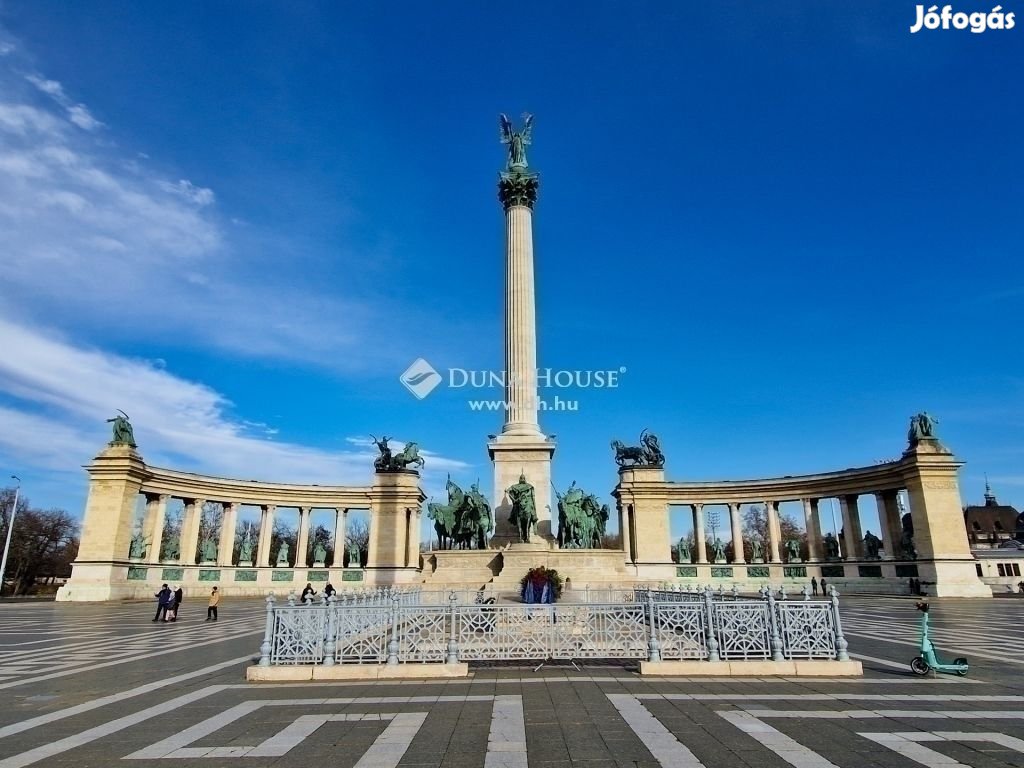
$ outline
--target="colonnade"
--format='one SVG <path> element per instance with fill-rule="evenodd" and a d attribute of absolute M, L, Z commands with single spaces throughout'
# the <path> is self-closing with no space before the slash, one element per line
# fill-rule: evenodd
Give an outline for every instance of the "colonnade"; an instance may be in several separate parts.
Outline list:
<path fill-rule="evenodd" d="M 862 494 L 852 493 L 838 496 L 842 522 L 842 538 L 839 558 L 828 558 L 821 529 L 819 510 L 821 498 L 779 499 L 727 503 L 732 549 L 732 564 L 746 564 L 745 548 L 746 540 L 743 535 L 742 508 L 751 504 L 762 504 L 766 510 L 768 539 L 763 560 L 774 564 L 789 560 L 782 555 L 785 544 L 782 540 L 779 505 L 788 501 L 800 501 L 803 508 L 803 517 L 809 561 L 821 561 L 829 559 L 864 559 L 870 554 L 865 551 L 858 501 Z M 899 489 L 874 492 L 878 511 L 881 545 L 880 559 L 899 559 L 903 527 L 899 505 Z M 717 503 L 693 502 L 688 504 L 691 513 L 695 544 L 694 564 L 709 564 L 713 561 L 708 557 L 704 507 Z"/>
<path fill-rule="evenodd" d="M 199 555 L 199 563 L 228 567 L 234 565 L 265 567 L 277 564 L 271 561 L 276 554 L 270 551 L 272 531 L 279 506 L 275 504 L 245 505 L 237 501 L 222 502 L 223 516 L 219 533 L 216 561 L 206 561 Z M 143 493 L 146 502 L 141 535 L 147 546 L 146 554 L 142 561 L 151 564 L 197 564 L 197 552 L 203 506 L 210 500 L 197 498 L 181 498 L 184 506 L 178 559 L 160 560 L 168 501 L 177 498 L 169 494 Z M 312 514 L 315 509 L 333 512 L 332 540 L 334 548 L 333 567 L 341 567 L 344 555 L 349 508 L 300 506 L 296 507 L 281 507 L 298 509 L 299 525 L 293 561 L 295 567 L 306 567 L 315 563 L 309 549 Z M 233 552 L 241 506 L 257 506 L 261 511 L 258 536 L 255 544 L 256 562 L 240 559 L 235 563 Z"/>
<path fill-rule="evenodd" d="M 238 594 L 264 594 L 294 581 L 329 579 L 328 569 L 342 569 L 349 510 L 369 510 L 369 540 L 354 580 L 367 584 L 391 584 L 415 581 L 419 575 L 420 513 L 424 497 L 416 471 L 374 472 L 370 486 L 300 485 L 211 477 L 148 466 L 133 446 L 112 443 L 86 467 L 90 480 L 78 557 L 72 565 L 72 576 L 58 593 L 57 600 L 99 600 L 146 596 L 162 581 L 173 580 L 193 585 L 219 583 L 223 592 Z M 314 509 L 333 511 L 334 563 L 311 563 L 309 548 Z M 270 543 L 275 519 L 283 509 L 298 509 L 299 529 L 293 553 L 289 551 L 288 566 L 278 566 Z M 254 562 L 242 557 L 235 563 L 234 544 L 243 506 L 260 508 L 259 533 L 254 544 Z M 173 563 L 160 561 L 164 526 L 171 499 L 180 499 L 184 504 L 178 556 Z M 208 500 L 224 506 L 216 550 L 199 553 L 202 507 Z M 133 550 L 140 493 L 146 499 L 141 534 L 147 551 Z M 346 574 L 339 574 L 335 580 L 348 581 Z"/>
<path fill-rule="evenodd" d="M 741 568 L 718 568 L 719 576 L 739 579 L 768 574 L 768 578 L 807 577 L 812 573 L 846 579 L 917 576 L 939 595 L 992 595 L 978 579 L 963 523 L 957 473 L 961 463 L 934 438 L 921 438 L 908 447 L 899 460 L 869 466 L 813 475 L 716 482 L 675 482 L 666 480 L 662 466 L 620 467 L 618 484 L 613 492 L 617 502 L 625 558 L 637 577 L 676 578 L 676 564 L 671 562 L 670 509 L 674 506 L 690 506 L 696 550 L 691 556 L 698 570 L 689 574 L 698 578 L 716 575 L 715 565 L 726 563 Z M 741 512 L 745 504 L 763 504 L 767 514 L 767 543 L 757 568 L 747 568 Z M 808 559 L 787 555 L 781 533 L 779 503 L 800 501 L 807 537 Z M 705 511 L 711 504 L 728 507 L 733 558 L 722 558 L 716 563 L 708 551 Z M 857 499 L 865 495 L 875 495 L 880 529 L 879 553 L 866 551 Z M 842 539 L 836 552 L 827 552 L 820 521 L 820 504 L 823 499 L 837 499 L 842 521 Z M 899 494 L 906 493 L 913 530 L 913 552 L 904 550 Z M 790 568 L 787 564 L 799 560 L 812 568 Z M 881 568 L 866 561 L 882 562 Z"/>

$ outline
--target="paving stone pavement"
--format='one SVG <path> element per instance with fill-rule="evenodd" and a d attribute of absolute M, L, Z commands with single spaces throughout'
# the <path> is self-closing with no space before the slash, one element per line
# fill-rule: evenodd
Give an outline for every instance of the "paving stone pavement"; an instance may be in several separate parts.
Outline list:
<path fill-rule="evenodd" d="M 630 666 L 554 664 L 474 668 L 466 680 L 294 684 L 248 684 L 243 672 L 256 655 L 264 620 L 261 600 L 224 601 L 218 622 L 205 622 L 202 602 L 186 602 L 177 624 L 152 624 L 153 605 L 138 603 L 92 605 L 1 603 L 0 616 L 0 768 L 31 765 L 88 768 L 159 766 L 190 768 L 289 766 L 499 768 L 655 768 L 747 768 L 874 768 L 1024 766 L 1024 659 L 1021 655 L 1023 599 L 933 600 L 932 627 L 940 657 L 968 656 L 972 665 L 968 677 L 917 678 L 906 666 L 916 649 L 918 616 L 911 599 L 843 598 L 843 619 L 852 655 L 865 663 L 865 678 L 640 678 Z"/>

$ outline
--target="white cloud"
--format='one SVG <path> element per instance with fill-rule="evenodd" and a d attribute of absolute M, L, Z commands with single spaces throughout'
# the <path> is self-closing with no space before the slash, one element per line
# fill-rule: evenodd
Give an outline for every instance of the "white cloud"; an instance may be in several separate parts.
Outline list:
<path fill-rule="evenodd" d="M 0 62 L 0 250 L 5 264 L 4 291 L 0 293 L 0 316 L 52 327 L 75 327 L 77 337 L 111 337 L 156 342 L 188 338 L 194 346 L 227 350 L 237 355 L 303 362 L 331 369 L 351 369 L 391 355 L 391 346 L 366 343 L 386 323 L 369 299 L 347 299 L 317 291 L 316 280 L 298 268 L 293 246 L 283 239 L 261 237 L 257 232 L 231 227 L 226 235 L 214 190 L 180 177 L 175 180 L 153 170 L 147 156 L 78 129 L 98 125 L 86 107 L 73 101 L 67 87 L 40 74 L 23 75 L 15 56 Z"/>
<path fill-rule="evenodd" d="M 164 190 L 200 206 L 204 206 L 212 204 L 215 198 L 212 190 L 207 188 L 197 187 L 192 182 L 183 179 L 174 184 L 167 182 L 160 182 L 159 186 Z"/>
<path fill-rule="evenodd" d="M 93 131 L 103 126 L 103 123 L 92 116 L 85 104 L 75 104 L 66 94 L 60 82 L 46 78 L 36 73 L 30 73 L 24 77 L 41 92 L 49 96 L 58 104 L 66 110 L 69 120 L 83 130 Z"/>
<path fill-rule="evenodd" d="M 375 451 L 370 441 L 348 441 L 353 447 L 335 451 L 270 439 L 277 430 L 230 416 L 232 406 L 223 395 L 202 384 L 182 379 L 165 370 L 161 361 L 134 360 L 93 349 L 78 348 L 55 336 L 0 319 L 0 336 L 6 348 L 0 359 L 0 388 L 19 403 L 18 409 L 0 404 L 0 450 L 19 457 L 19 462 L 40 468 L 63 470 L 87 461 L 110 437 L 104 420 L 121 408 L 130 415 L 141 454 L 153 465 L 247 479 L 365 485 L 370 482 Z M 466 467 L 465 463 L 428 454 L 429 481 L 434 482 L 447 471 Z"/>

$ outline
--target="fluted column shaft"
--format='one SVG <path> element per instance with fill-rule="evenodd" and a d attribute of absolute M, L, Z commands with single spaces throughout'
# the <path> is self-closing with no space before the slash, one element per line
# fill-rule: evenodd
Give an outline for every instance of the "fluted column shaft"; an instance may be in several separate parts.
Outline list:
<path fill-rule="evenodd" d="M 218 544 L 218 566 L 232 566 L 233 554 L 238 513 L 240 505 L 235 501 L 224 505 L 223 519 Z"/>
<path fill-rule="evenodd" d="M 181 540 L 180 555 L 182 564 L 196 565 L 202 510 L 205 500 L 201 499 L 187 500 Z"/>
<path fill-rule="evenodd" d="M 257 562 L 260 567 L 268 567 L 270 564 L 271 553 L 270 551 L 272 530 L 274 525 L 274 518 L 276 510 L 276 505 L 263 505 L 262 509 L 257 556 Z"/>
<path fill-rule="evenodd" d="M 160 562 L 160 552 L 162 545 L 162 537 L 166 514 L 168 495 L 147 495 L 146 510 L 142 534 L 148 545 L 146 556 L 147 562 L 156 564 Z"/>
<path fill-rule="evenodd" d="M 808 547 L 808 559 L 813 561 L 822 559 L 823 555 L 822 539 L 818 503 L 818 499 L 804 498 L 802 502 L 803 506 Z"/>
<path fill-rule="evenodd" d="M 506 274 L 505 297 L 505 398 L 507 406 L 502 434 L 539 435 L 538 412 L 535 294 L 532 223 L 532 210 L 524 205 L 511 205 L 506 210 Z"/>
<path fill-rule="evenodd" d="M 345 544 L 347 521 L 347 509 L 335 509 L 335 520 L 333 536 L 333 545 L 334 551 L 332 567 L 337 568 L 343 567 L 345 551 Z"/>
<path fill-rule="evenodd" d="M 296 546 L 295 567 L 300 568 L 308 567 L 308 554 L 309 532 L 311 517 L 311 507 L 301 507 L 300 509 L 298 537 Z"/>
<path fill-rule="evenodd" d="M 843 554 L 846 559 L 856 559 L 862 554 L 861 550 L 859 513 L 856 494 L 839 496 L 843 527 Z"/>
<path fill-rule="evenodd" d="M 766 501 L 765 503 L 769 541 L 769 562 L 778 563 L 782 562 L 780 547 L 781 543 L 781 527 L 779 522 L 777 501 Z"/>
<path fill-rule="evenodd" d="M 740 518 L 740 509 L 741 505 L 738 503 L 730 503 L 729 507 L 733 552 L 733 562 L 736 564 L 745 564 L 745 558 L 743 546 L 742 529 Z"/>
<path fill-rule="evenodd" d="M 900 554 L 899 544 L 902 536 L 902 523 L 899 508 L 898 491 L 886 491 L 876 494 L 879 521 L 881 526 L 884 551 L 887 559 L 896 559 Z"/>
<path fill-rule="evenodd" d="M 698 564 L 707 564 L 706 537 L 704 522 L 703 503 L 691 504 L 694 520 L 694 533 Z"/>

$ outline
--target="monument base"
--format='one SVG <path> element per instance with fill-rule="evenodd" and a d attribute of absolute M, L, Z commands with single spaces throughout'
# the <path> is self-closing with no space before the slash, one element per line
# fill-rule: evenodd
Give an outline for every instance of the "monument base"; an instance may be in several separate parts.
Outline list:
<path fill-rule="evenodd" d="M 503 548 L 507 545 L 520 543 L 520 536 L 509 520 L 512 505 L 505 490 L 517 483 L 521 474 L 534 488 L 535 504 L 538 521 L 530 542 L 554 542 L 552 531 L 552 515 L 557 513 L 557 505 L 552 501 L 550 464 L 556 445 L 542 434 L 527 436 L 501 434 L 488 443 L 488 451 L 494 468 L 494 508 L 495 530 L 490 543 L 491 548 Z"/>

